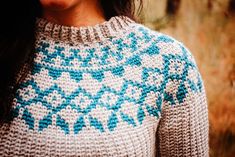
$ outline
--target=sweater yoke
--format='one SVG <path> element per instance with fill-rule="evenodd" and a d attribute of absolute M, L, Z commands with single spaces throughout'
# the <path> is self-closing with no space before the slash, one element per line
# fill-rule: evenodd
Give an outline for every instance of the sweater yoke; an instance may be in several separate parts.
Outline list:
<path fill-rule="evenodd" d="M 139 156 L 208 156 L 208 120 L 206 96 L 203 82 L 194 58 L 190 51 L 180 42 L 165 34 L 154 31 L 123 16 L 112 17 L 109 21 L 91 27 L 84 27 L 78 28 L 58 25 L 39 18 L 37 20 L 35 50 L 32 54 L 30 62 L 26 62 L 18 76 L 19 87 L 16 91 L 12 109 L 13 121 L 0 127 L 0 156 Z"/>

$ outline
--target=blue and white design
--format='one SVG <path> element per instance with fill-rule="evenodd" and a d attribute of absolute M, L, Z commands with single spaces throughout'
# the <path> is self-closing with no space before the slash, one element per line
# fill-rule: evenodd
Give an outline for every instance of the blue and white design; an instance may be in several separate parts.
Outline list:
<path fill-rule="evenodd" d="M 13 109 L 14 117 L 22 118 L 30 129 L 37 131 L 42 132 L 51 125 L 55 125 L 61 129 L 65 134 L 79 134 L 86 127 L 91 127 L 101 132 L 114 131 L 121 123 L 125 123 L 132 127 L 141 126 L 147 117 L 152 117 L 159 120 L 163 102 L 173 105 L 176 103 L 182 103 L 189 92 L 200 92 L 202 87 L 202 82 L 193 58 L 187 49 L 179 42 L 165 35 L 158 33 L 154 33 L 142 26 L 138 26 L 138 33 L 130 32 L 122 38 L 111 38 L 105 42 L 99 42 L 93 45 L 67 46 L 52 40 L 40 40 L 36 44 L 37 46 L 35 60 L 31 74 L 26 80 L 22 82 L 16 96 L 14 110 Z M 177 92 L 172 92 L 172 86 L 178 88 Z"/>

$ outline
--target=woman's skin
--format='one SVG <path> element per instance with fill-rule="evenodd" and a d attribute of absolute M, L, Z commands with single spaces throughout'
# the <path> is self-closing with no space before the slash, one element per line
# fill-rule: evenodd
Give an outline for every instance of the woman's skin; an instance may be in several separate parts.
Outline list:
<path fill-rule="evenodd" d="M 61 25 L 72 26 L 80 27 L 85 26 L 93 26 L 97 24 L 101 23 L 105 21 L 105 17 L 102 9 L 99 3 L 99 0 L 40 0 L 40 2 L 42 6 L 43 14 L 43 18 L 47 19 L 47 20 Z"/>

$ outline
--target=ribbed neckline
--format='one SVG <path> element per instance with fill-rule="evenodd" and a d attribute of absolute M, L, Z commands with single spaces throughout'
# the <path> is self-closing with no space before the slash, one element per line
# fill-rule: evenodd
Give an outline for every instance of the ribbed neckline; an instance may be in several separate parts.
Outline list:
<path fill-rule="evenodd" d="M 97 41 L 101 41 L 107 38 L 116 36 L 120 31 L 127 29 L 129 25 L 136 22 L 125 16 L 116 16 L 109 19 L 109 20 L 94 26 L 79 27 L 60 25 L 49 21 L 43 18 L 37 18 L 36 23 L 36 32 L 45 37 L 49 37 L 54 39 L 54 40 L 67 42 L 72 43 L 83 43 Z"/>

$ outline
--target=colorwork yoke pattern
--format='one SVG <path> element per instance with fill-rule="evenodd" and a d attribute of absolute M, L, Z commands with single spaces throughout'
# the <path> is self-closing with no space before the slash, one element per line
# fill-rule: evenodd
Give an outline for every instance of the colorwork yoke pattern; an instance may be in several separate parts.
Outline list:
<path fill-rule="evenodd" d="M 18 84 L 12 107 L 13 118 L 11 123 L 0 126 L 0 156 L 33 156 L 37 157 L 54 156 L 66 157 L 71 156 L 91 157 L 95 156 L 136 157 L 152 157 L 156 156 L 167 157 L 181 156 L 190 157 L 208 157 L 208 116 L 206 96 L 203 82 L 194 58 L 191 53 L 182 43 L 171 37 L 162 33 L 154 31 L 123 16 L 116 16 L 105 22 L 94 26 L 82 27 L 72 27 L 59 25 L 40 18 L 37 19 L 35 37 L 36 35 L 35 49 L 30 58 L 22 68 L 17 78 Z"/>

